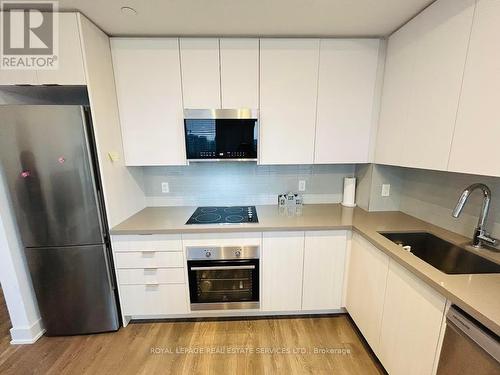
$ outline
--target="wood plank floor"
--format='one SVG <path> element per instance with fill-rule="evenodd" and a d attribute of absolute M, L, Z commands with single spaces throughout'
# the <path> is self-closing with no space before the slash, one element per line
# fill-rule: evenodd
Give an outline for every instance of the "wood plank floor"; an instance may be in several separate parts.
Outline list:
<path fill-rule="evenodd" d="M 9 327 L 7 311 L 0 294 L 0 374 L 220 374 L 379 374 L 383 372 L 364 347 L 348 318 L 344 316 L 309 318 L 266 319 L 229 321 L 135 323 L 115 333 L 69 337 L 43 337 L 34 345 L 14 346 L 9 344 Z M 315 353 L 315 348 L 331 351 Z M 213 353 L 198 353 L 209 350 Z"/>

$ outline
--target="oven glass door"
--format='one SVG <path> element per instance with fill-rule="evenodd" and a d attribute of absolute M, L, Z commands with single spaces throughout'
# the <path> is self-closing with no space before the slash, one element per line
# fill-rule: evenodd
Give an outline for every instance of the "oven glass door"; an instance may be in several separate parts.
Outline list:
<path fill-rule="evenodd" d="M 250 259 L 248 260 L 220 261 L 188 261 L 189 276 L 190 298 L 192 304 L 210 303 L 251 302 L 259 302 L 259 259 Z"/>
<path fill-rule="evenodd" d="M 185 119 L 185 133 L 187 158 L 192 160 L 195 159 L 257 159 L 257 119 Z"/>

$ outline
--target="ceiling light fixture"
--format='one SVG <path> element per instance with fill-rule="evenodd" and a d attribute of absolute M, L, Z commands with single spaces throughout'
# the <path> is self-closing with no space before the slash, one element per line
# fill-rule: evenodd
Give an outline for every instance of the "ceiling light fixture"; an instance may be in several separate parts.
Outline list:
<path fill-rule="evenodd" d="M 138 12 L 133 8 L 126 6 L 122 7 L 121 6 L 121 10 L 122 14 L 129 16 L 133 16 L 137 15 Z"/>

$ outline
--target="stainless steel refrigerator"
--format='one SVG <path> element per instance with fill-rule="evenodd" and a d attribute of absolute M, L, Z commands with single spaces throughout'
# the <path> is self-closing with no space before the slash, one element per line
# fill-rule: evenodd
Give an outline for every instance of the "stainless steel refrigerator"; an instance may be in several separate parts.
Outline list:
<path fill-rule="evenodd" d="M 80 105 L 0 105 L 0 148 L 1 172 L 10 192 L 10 197 L 16 217 L 41 315 L 47 335 L 67 335 L 93 333 L 117 330 L 119 326 L 118 310 L 105 214 L 94 148 L 88 108 Z"/>

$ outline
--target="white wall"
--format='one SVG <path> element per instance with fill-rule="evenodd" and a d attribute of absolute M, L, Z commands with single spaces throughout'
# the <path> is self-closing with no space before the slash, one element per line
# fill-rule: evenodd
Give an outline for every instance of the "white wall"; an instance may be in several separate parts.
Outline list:
<path fill-rule="evenodd" d="M 403 181 L 403 168 L 372 164 L 356 165 L 357 189 L 357 202 L 360 207 L 368 211 L 398 211 L 400 208 L 401 193 Z M 387 183 L 391 185 L 390 190 L 390 194 L 387 198 L 381 196 L 382 185 Z"/>
<path fill-rule="evenodd" d="M 0 262 L 0 281 L 8 309 L 12 326 L 10 331 L 13 344 L 22 344 L 35 342 L 43 333 L 39 311 L 29 275 L 23 249 L 17 229 L 11 205 L 7 186 L 4 180 L 2 168 L 0 170 Z"/>
<path fill-rule="evenodd" d="M 304 194 L 305 203 L 337 203 L 342 200 L 343 182 L 344 177 L 354 175 L 354 165 L 299 165 L 277 166 L 260 166 L 253 163 L 221 162 L 219 163 L 194 163 L 188 166 L 176 167 L 142 167 L 144 178 L 144 189 L 148 206 L 167 205 L 186 205 L 190 206 L 205 205 L 277 204 L 277 195 L 289 191 L 298 192 L 299 180 L 306 180 L 306 190 Z M 169 182 L 170 193 L 164 195 L 161 191 L 161 182 Z"/>
<path fill-rule="evenodd" d="M 359 181 L 357 191 L 362 208 L 372 211 L 386 211 L 397 210 L 471 238 L 474 229 L 477 224 L 482 202 L 482 196 L 480 192 L 475 192 L 469 200 L 461 216 L 457 219 L 450 216 L 463 189 L 469 185 L 478 182 L 485 183 L 492 191 L 492 201 L 487 228 L 495 237 L 500 237 L 500 178 L 438 171 L 377 165 L 357 166 L 356 171 Z M 381 197 L 381 188 L 384 183 L 391 183 L 391 197 Z"/>
<path fill-rule="evenodd" d="M 413 169 L 406 169 L 404 173 L 401 198 L 400 210 L 411 215 L 471 238 L 474 230 L 477 225 L 482 203 L 482 193 L 478 191 L 471 196 L 461 216 L 457 219 L 450 216 L 463 189 L 469 185 L 478 182 L 485 183 L 492 191 L 492 201 L 487 228 L 495 237 L 500 238 L 500 178 L 454 173 Z"/>

